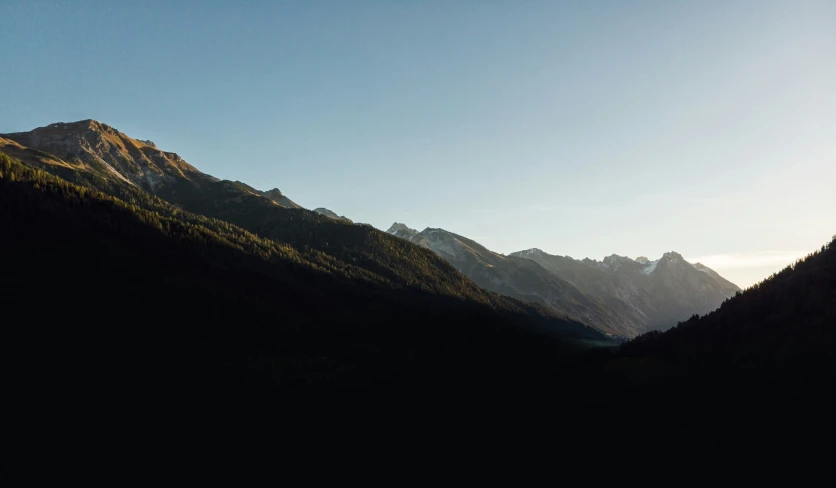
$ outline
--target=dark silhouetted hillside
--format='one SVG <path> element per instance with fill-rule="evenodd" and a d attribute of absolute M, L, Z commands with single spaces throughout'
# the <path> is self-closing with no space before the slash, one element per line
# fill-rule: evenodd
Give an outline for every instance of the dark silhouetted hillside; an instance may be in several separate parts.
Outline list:
<path fill-rule="evenodd" d="M 376 418 L 378 424 L 406 412 L 437 415 L 442 404 L 445 417 L 464 407 L 515 404 L 518 392 L 533 391 L 544 397 L 560 396 L 562 389 L 555 381 L 572 373 L 563 365 L 580 354 L 572 342 L 605 339 L 595 331 L 523 303 L 471 299 L 464 296 L 436 294 L 417 288 L 393 288 L 389 283 L 353 275 L 316 258 L 224 222 L 173 209 L 154 199 L 132 203 L 68 182 L 0 154 L 0 255 L 2 259 L 3 355 L 10 372 L 3 386 L 4 397 L 15 399 L 9 417 L 16 421 L 6 437 L 18 458 L 38 463 L 48 448 L 60 451 L 62 459 L 76 460 L 73 444 L 80 438 L 95 445 L 141 445 L 174 435 L 187 437 L 189 445 L 250 431 L 296 433 L 319 415 L 318 426 L 351 425 L 351 418 Z M 108 458 L 107 471 L 132 460 Z M 178 454 L 183 460 L 199 455 L 192 451 Z M 41 439 L 55 439 L 46 447 Z"/>

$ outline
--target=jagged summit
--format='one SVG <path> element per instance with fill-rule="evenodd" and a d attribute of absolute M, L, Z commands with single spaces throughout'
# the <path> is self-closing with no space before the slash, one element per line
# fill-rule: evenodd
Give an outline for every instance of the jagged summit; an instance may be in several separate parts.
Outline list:
<path fill-rule="evenodd" d="M 395 236 L 408 239 L 419 232 L 415 229 L 410 228 L 402 223 L 394 222 L 387 231 L 387 233 L 395 235 Z"/>
<path fill-rule="evenodd" d="M 407 230 L 413 232 L 417 232 L 417 230 L 409 228 L 406 224 L 395 222 L 390 226 L 388 233 L 390 231 L 403 230 Z"/>
<path fill-rule="evenodd" d="M 637 263 L 643 265 L 650 265 L 662 261 L 681 261 L 686 262 L 682 255 L 674 251 L 670 251 L 663 254 L 662 258 L 652 261 L 646 256 L 639 256 L 634 259 L 624 256 L 613 254 L 606 256 L 600 261 L 589 258 L 585 258 L 581 261 L 592 264 L 603 265 L 608 267 L 626 263 Z M 538 249 L 534 248 L 529 250 L 519 251 L 513 254 L 523 256 L 541 254 L 548 254 Z"/>
<path fill-rule="evenodd" d="M 85 119 L 80 121 L 70 122 L 58 122 L 50 124 L 45 127 L 35 129 L 35 130 L 44 129 L 69 130 L 97 130 L 113 132 L 116 130 L 113 127 L 93 119 Z"/>
<path fill-rule="evenodd" d="M 610 255 L 603 258 L 603 263 L 608 264 L 614 264 L 627 261 L 634 261 L 628 257 L 615 254 Z"/>
<path fill-rule="evenodd" d="M 511 254 L 522 257 L 530 258 L 531 256 L 542 255 L 550 255 L 539 248 L 531 248 L 529 249 L 517 252 Z M 568 256 L 562 256 L 568 259 L 574 259 L 567 255 Z M 589 260 L 588 258 L 585 259 Z"/>

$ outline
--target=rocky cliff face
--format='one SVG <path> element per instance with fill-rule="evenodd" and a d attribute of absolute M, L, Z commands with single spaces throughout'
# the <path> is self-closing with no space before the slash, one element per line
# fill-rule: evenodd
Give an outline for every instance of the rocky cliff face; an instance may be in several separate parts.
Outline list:
<path fill-rule="evenodd" d="M 152 192 L 159 184 L 181 179 L 193 181 L 197 184 L 206 181 L 217 181 L 217 179 L 203 173 L 190 165 L 175 153 L 162 151 L 146 141 L 134 139 L 105 124 L 92 120 L 86 120 L 72 123 L 56 123 L 27 132 L 8 134 L 3 136 L 24 146 L 48 153 L 69 162 L 76 162 L 94 167 L 104 168 L 141 187 Z"/>
<path fill-rule="evenodd" d="M 105 179 L 114 178 L 132 184 L 173 203 L 187 207 L 199 204 L 201 210 L 211 205 L 222 203 L 229 204 L 256 196 L 264 198 L 263 204 L 271 204 L 288 208 L 302 208 L 277 189 L 262 192 L 240 182 L 224 181 L 202 172 L 189 164 L 176 153 L 160 150 L 153 142 L 132 138 L 110 126 L 94 120 L 84 120 L 70 123 L 56 123 L 30 131 L 0 135 L 5 142 L 0 142 L 0 149 L 31 164 L 43 166 L 54 165 L 86 171 Z"/>

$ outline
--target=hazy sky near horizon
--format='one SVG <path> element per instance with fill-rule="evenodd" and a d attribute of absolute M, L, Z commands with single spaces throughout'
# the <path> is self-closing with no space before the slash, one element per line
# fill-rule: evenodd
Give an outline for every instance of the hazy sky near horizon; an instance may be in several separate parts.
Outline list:
<path fill-rule="evenodd" d="M 180 155 L 204 172 L 267 189 L 277 187 L 305 208 L 324 207 L 385 230 L 395 220 L 415 228 L 440 227 L 471 238 L 503 254 L 535 246 L 553 254 L 600 259 L 610 254 L 656 258 L 670 249 L 709 265 L 740 286 L 750 285 L 827 242 L 836 231 L 836 1 L 469 1 L 141 2 L 6 0 L 0 2 L 0 132 L 24 131 L 54 122 L 93 118 Z"/>

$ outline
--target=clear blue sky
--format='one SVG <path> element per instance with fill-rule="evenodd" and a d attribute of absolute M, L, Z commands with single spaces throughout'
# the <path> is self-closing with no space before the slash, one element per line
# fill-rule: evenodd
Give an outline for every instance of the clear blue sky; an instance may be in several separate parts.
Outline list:
<path fill-rule="evenodd" d="M 333 1 L 276 2 L 148 1 L 144 2 L 1 0 L 0 13 L 0 132 L 28 130 L 54 122 L 93 118 L 179 154 L 205 172 L 265 189 L 277 187 L 306 208 L 323 206 L 385 230 L 394 220 L 417 228 L 440 227 L 475 239 L 499 253 L 538 247 L 555 254 L 597 258 L 613 253 L 654 258 L 671 249 L 704 262 L 739 284 L 747 286 L 828 241 L 836 231 L 836 2 L 832 1 L 495 1 Z"/>

